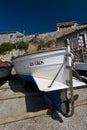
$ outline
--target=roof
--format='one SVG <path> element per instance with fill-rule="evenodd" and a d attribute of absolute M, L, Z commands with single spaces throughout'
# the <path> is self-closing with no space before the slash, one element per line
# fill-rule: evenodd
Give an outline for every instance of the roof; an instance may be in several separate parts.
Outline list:
<path fill-rule="evenodd" d="M 15 31 L 10 31 L 8 32 L 0 32 L 0 34 L 8 34 L 15 33 L 19 33 L 23 35 L 22 33 Z"/>
<path fill-rule="evenodd" d="M 87 29 L 87 24 L 83 24 L 85 25 L 80 25 L 73 28 L 69 28 L 69 29 L 63 31 L 63 30 L 59 32 L 58 33 L 57 39 L 59 39 L 63 37 L 71 34 L 76 32 L 80 32 L 79 31 Z"/>
<path fill-rule="evenodd" d="M 71 21 L 73 22 L 69 22 L 57 23 L 57 27 L 60 27 L 71 26 L 75 24 L 77 24 L 77 22 L 75 21 Z"/>

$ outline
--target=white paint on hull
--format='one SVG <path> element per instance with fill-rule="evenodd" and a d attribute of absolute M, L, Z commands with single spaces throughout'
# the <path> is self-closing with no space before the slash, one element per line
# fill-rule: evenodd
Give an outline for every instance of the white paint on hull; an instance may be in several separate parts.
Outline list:
<path fill-rule="evenodd" d="M 72 67 L 72 60 L 70 50 L 69 44 L 68 46 L 65 50 L 64 48 L 59 50 L 59 49 L 54 50 L 46 52 L 31 54 L 24 55 L 16 58 L 13 61 L 14 66 L 17 74 L 22 75 L 32 76 L 36 83 L 38 87 L 41 91 L 48 91 L 57 90 L 61 89 L 68 88 L 66 81 L 70 81 L 70 69 L 68 68 Z M 78 84 L 76 81 L 76 86 L 78 86 Z M 81 86 L 81 82 L 79 82 L 80 87 Z M 75 79 L 74 81 L 74 87 L 75 85 Z"/>

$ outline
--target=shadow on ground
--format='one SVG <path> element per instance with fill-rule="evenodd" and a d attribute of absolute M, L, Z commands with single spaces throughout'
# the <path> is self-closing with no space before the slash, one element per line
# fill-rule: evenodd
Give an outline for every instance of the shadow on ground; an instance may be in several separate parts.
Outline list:
<path fill-rule="evenodd" d="M 39 91 L 36 85 L 37 84 L 29 83 L 31 82 L 26 82 L 22 79 L 20 78 L 16 75 L 12 75 L 10 76 L 5 78 L 0 81 L 0 88 L 5 82 L 6 84 L 7 80 L 11 90 L 15 93 L 21 92 L 21 93 L 25 94 L 25 98 L 26 112 L 34 112 L 47 109 L 50 109 L 51 112 L 50 115 L 53 119 L 58 121 L 62 123 L 63 121 L 62 119 L 56 111 L 53 111 L 52 113 L 53 108 L 54 110 L 54 105 L 47 96 L 44 92 Z M 30 97 L 29 95 L 30 93 Z"/>

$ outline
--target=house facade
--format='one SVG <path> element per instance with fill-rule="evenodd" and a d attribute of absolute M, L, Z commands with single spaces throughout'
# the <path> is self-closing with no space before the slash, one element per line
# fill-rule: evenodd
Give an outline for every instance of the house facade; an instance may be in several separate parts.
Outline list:
<path fill-rule="evenodd" d="M 70 27 L 63 30 L 63 29 L 58 31 L 59 33 L 59 34 L 56 39 L 56 46 L 60 48 L 60 47 L 64 47 L 66 43 L 64 42 L 67 38 L 68 39 L 70 40 L 70 44 L 71 48 L 74 53 L 75 57 L 74 57 L 76 62 L 77 61 L 87 62 L 87 24 L 83 24 L 81 25 L 77 25 L 70 28 Z"/>
<path fill-rule="evenodd" d="M 79 24 L 75 21 L 71 21 L 73 22 L 69 22 L 57 23 L 56 25 L 57 31 L 62 31 L 63 29 L 63 31 L 77 26 Z"/>
<path fill-rule="evenodd" d="M 22 33 L 14 31 L 10 32 L 0 32 L 0 44 L 7 42 L 14 43 L 20 41 L 22 41 L 24 37 L 24 35 Z"/>
<path fill-rule="evenodd" d="M 72 28 L 73 27 L 69 28 L 66 28 L 66 30 L 59 31 L 59 34 L 56 39 L 56 45 L 58 46 L 62 46 L 60 47 L 64 46 L 64 41 L 67 39 L 69 39 L 73 48 L 79 48 L 83 47 L 87 48 L 87 24 L 82 24 L 84 25 L 79 25 L 75 26 Z"/>

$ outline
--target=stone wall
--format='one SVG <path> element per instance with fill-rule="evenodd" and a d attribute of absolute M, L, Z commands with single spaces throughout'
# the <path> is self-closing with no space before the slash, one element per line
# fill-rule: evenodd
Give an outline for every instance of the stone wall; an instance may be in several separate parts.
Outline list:
<path fill-rule="evenodd" d="M 0 57 L 4 58 L 5 60 L 9 60 L 10 61 L 12 57 L 12 56 L 16 56 L 14 57 L 21 55 L 25 53 L 25 51 L 20 51 L 17 49 L 16 51 L 15 49 L 5 55 L 0 55 Z"/>
<path fill-rule="evenodd" d="M 56 40 L 56 39 L 59 34 L 59 32 L 58 31 L 52 32 L 51 32 L 40 34 L 26 35 L 24 38 L 25 43 L 26 41 L 30 42 L 29 41 L 36 36 L 38 39 L 41 39 L 46 41 L 51 40 Z"/>

